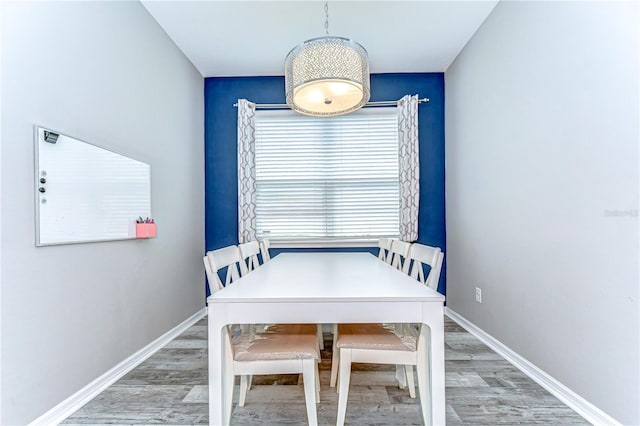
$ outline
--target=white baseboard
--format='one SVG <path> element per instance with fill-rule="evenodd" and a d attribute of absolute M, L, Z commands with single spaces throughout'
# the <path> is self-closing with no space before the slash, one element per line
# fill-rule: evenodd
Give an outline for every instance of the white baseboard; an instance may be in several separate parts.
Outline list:
<path fill-rule="evenodd" d="M 207 312 L 207 308 L 203 308 L 175 327 L 127 358 L 51 409 L 30 423 L 31 426 L 50 425 L 56 425 L 60 423 L 96 396 L 144 361 L 199 320 L 205 316 Z"/>
<path fill-rule="evenodd" d="M 445 308 L 445 314 L 450 318 L 493 350 L 500 355 L 549 392 L 575 411 L 586 420 L 595 425 L 622 425 L 619 422 L 542 370 L 469 321 L 449 308 Z"/>

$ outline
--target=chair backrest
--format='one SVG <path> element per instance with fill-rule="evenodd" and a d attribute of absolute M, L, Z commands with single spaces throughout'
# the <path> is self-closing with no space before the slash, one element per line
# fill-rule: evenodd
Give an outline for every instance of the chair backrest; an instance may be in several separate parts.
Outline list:
<path fill-rule="evenodd" d="M 433 290 L 438 291 L 438 285 L 444 258 L 444 252 L 440 251 L 438 260 L 435 266 L 432 268 L 426 283 L 428 287 L 432 288 Z"/>
<path fill-rule="evenodd" d="M 258 241 L 250 241 L 250 242 L 239 244 L 238 247 L 240 251 L 240 255 L 243 263 L 245 264 L 247 268 L 244 272 L 241 271 L 243 276 L 247 273 L 255 269 L 259 266 L 258 254 L 260 253 L 260 247 Z"/>
<path fill-rule="evenodd" d="M 263 239 L 260 243 L 260 251 L 262 256 L 263 262 L 264 263 L 270 260 L 271 260 L 270 251 L 269 253 L 270 247 L 270 243 L 268 239 Z"/>
<path fill-rule="evenodd" d="M 431 288 L 437 291 L 438 284 L 444 255 L 440 248 L 414 243 L 411 248 L 408 259 L 406 261 L 407 263 L 412 261 L 411 271 L 410 271 L 409 275 Z M 426 277 L 424 274 L 424 265 L 430 266 L 430 272 Z"/>
<path fill-rule="evenodd" d="M 207 269 L 207 263 L 205 260 L 205 267 L 210 285 L 217 288 L 211 288 L 212 292 L 222 289 L 223 287 L 239 279 L 241 275 L 245 275 L 247 266 L 241 259 L 238 247 L 233 246 L 223 248 L 208 252 L 206 256 L 209 262 L 209 269 Z M 218 271 L 225 267 L 227 267 L 227 271 L 224 286 L 223 285 L 218 275 Z M 239 264 L 240 271 L 237 269 Z"/>
<path fill-rule="evenodd" d="M 391 250 L 392 240 L 388 238 L 380 238 L 378 242 L 379 251 L 378 258 L 385 262 L 390 264 L 392 259 Z"/>
<path fill-rule="evenodd" d="M 411 246 L 411 243 L 397 240 L 392 240 L 391 252 L 388 254 L 392 256 L 391 263 L 392 266 L 404 272 L 408 272 L 409 264 L 406 260 L 408 257 Z"/>
<path fill-rule="evenodd" d="M 206 273 L 207 280 L 208 280 L 211 293 L 213 293 L 222 288 L 222 284 L 217 274 L 213 272 L 209 259 L 207 255 L 203 256 L 203 261 Z"/>

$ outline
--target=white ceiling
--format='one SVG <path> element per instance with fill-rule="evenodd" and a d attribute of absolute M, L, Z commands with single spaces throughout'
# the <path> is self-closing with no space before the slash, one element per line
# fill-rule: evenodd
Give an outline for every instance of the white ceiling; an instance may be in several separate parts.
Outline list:
<path fill-rule="evenodd" d="M 305 40 L 324 35 L 324 1 L 168 1 L 142 0 L 142 3 L 204 77 L 221 76 L 264 76 L 284 74 L 284 58 L 293 47 Z M 498 0 L 452 1 L 334 1 L 329 2 L 329 34 L 351 38 L 368 49 L 371 73 L 410 72 L 444 72 L 497 4 Z"/>

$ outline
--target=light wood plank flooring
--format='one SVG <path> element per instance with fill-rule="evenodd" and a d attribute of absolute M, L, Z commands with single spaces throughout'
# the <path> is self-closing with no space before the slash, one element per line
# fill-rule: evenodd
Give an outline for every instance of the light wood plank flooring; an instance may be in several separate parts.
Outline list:
<path fill-rule="evenodd" d="M 207 320 L 203 319 L 84 406 L 66 420 L 64 424 L 166 424 L 179 425 L 208 424 L 207 385 Z M 588 424 L 585 420 L 447 317 L 445 322 L 446 354 L 446 412 L 448 425 L 572 424 Z M 354 364 L 348 402 L 346 423 L 356 425 L 422 425 L 418 400 L 410 398 L 407 390 L 398 389 L 394 377 L 395 367 Z M 306 425 L 306 415 L 302 385 L 297 384 L 297 375 L 254 376 L 254 386 L 248 395 L 245 407 L 237 407 L 237 384 L 231 425 Z M 330 335 L 325 335 L 327 350 L 322 352 L 321 375 L 321 402 L 318 406 L 318 418 L 321 425 L 335 424 L 337 401 L 335 389 L 329 387 L 331 351 Z"/>

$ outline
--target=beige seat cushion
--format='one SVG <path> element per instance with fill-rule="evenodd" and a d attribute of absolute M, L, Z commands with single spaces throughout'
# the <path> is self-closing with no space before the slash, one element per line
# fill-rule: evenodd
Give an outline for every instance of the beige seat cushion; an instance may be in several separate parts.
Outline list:
<path fill-rule="evenodd" d="M 267 331 L 253 335 L 240 335 L 233 338 L 234 360 L 237 361 L 278 360 L 297 359 L 320 359 L 316 333 L 316 326 L 312 324 L 278 324 L 269 327 Z"/>
<path fill-rule="evenodd" d="M 363 323 L 365 324 L 340 324 L 338 327 L 338 339 L 336 343 L 338 348 L 367 349 L 410 351 L 416 351 L 417 333 L 410 327 L 406 327 L 410 334 L 406 335 L 397 335 L 392 326 L 387 326 L 380 324 Z"/>

